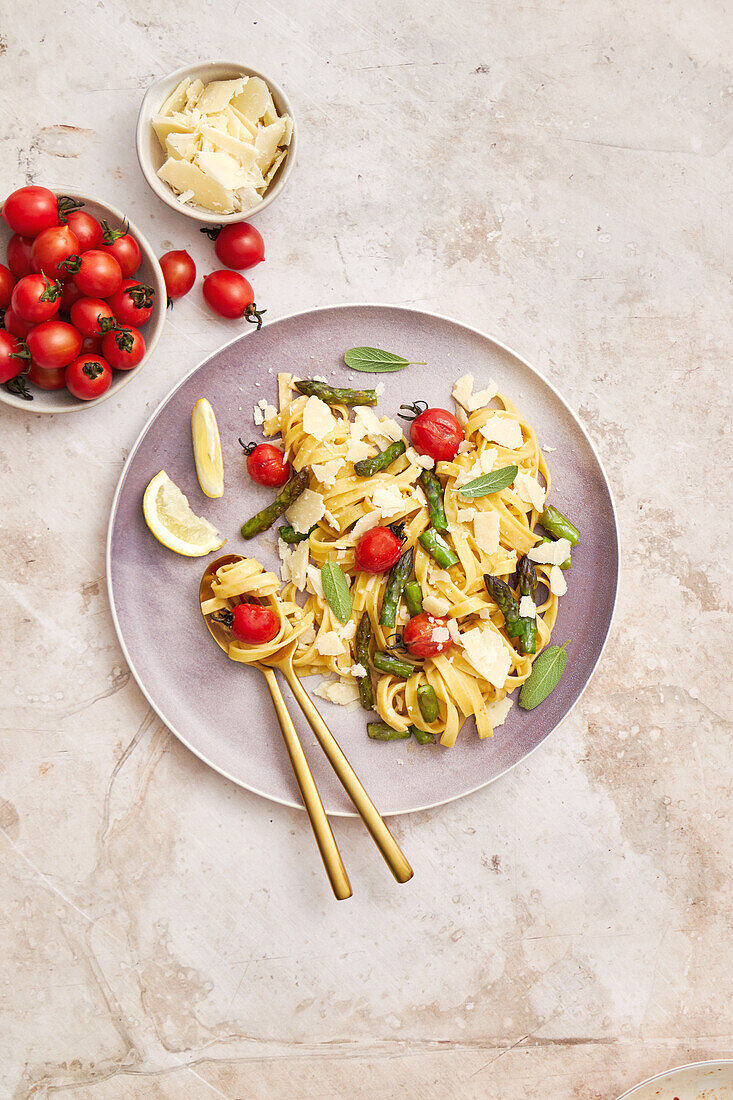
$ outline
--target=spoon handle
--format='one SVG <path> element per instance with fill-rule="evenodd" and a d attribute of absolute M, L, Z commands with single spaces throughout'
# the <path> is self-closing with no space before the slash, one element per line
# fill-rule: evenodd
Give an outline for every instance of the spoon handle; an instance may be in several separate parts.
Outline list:
<path fill-rule="evenodd" d="M 279 667 L 286 679 L 302 711 L 314 732 L 324 752 L 397 881 L 401 883 L 409 881 L 414 873 L 398 844 L 372 802 L 345 755 L 290 665 L 285 662 Z"/>
<path fill-rule="evenodd" d="M 352 896 L 350 882 L 302 746 L 272 669 L 263 667 L 262 671 L 265 678 L 297 782 L 300 789 L 322 859 L 335 896 L 339 901 Z"/>

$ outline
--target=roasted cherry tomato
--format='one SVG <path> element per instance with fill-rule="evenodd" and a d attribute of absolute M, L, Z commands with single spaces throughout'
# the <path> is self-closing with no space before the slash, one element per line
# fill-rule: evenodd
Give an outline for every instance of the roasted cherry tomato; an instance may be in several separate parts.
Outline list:
<path fill-rule="evenodd" d="M 218 258 L 227 268 L 240 269 L 246 269 L 254 266 L 264 260 L 265 256 L 264 241 L 258 230 L 253 226 L 246 223 L 238 223 L 225 226 L 216 234 L 215 252 Z"/>
<path fill-rule="evenodd" d="M 280 625 L 278 618 L 270 607 L 252 603 L 237 604 L 232 610 L 233 618 L 231 629 L 233 636 L 246 644 L 255 645 L 267 643 L 277 635 Z"/>
<path fill-rule="evenodd" d="M 108 390 L 112 380 L 112 372 L 110 366 L 103 357 L 92 355 L 81 355 L 66 367 L 65 374 L 65 384 L 73 395 L 82 400 L 93 400 Z"/>
<path fill-rule="evenodd" d="M 79 331 L 83 337 L 93 337 L 102 335 L 115 327 L 115 318 L 113 312 L 108 303 L 101 299 L 83 297 L 74 302 L 70 309 L 70 321 Z"/>
<path fill-rule="evenodd" d="M 120 265 L 114 257 L 98 249 L 91 249 L 66 262 L 77 286 L 85 296 L 96 298 L 107 298 L 116 293 L 122 284 L 123 277 Z"/>
<path fill-rule="evenodd" d="M 163 273 L 168 298 L 172 301 L 180 298 L 189 292 L 194 284 L 196 275 L 196 268 L 193 260 L 186 250 L 175 250 L 168 252 L 161 257 L 159 262 Z"/>
<path fill-rule="evenodd" d="M 119 264 L 124 278 L 130 278 L 138 269 L 141 262 L 141 252 L 138 244 L 134 237 L 128 232 L 128 227 L 126 221 L 120 229 L 113 229 L 105 220 L 102 224 L 103 233 L 102 242 L 99 246 L 99 250 L 114 257 Z"/>
<path fill-rule="evenodd" d="M 0 263 L 0 309 L 7 308 L 10 302 L 13 288 L 15 284 L 16 280 L 9 268 Z"/>
<path fill-rule="evenodd" d="M 414 417 L 411 425 L 410 434 L 411 443 L 419 453 L 427 455 L 437 461 L 448 461 L 454 458 L 464 437 L 464 432 L 459 422 L 453 414 L 441 408 L 427 408 Z"/>
<path fill-rule="evenodd" d="M 71 308 L 75 302 L 84 297 L 84 296 L 77 286 L 73 279 L 69 279 L 63 283 L 63 287 L 58 310 L 62 313 L 70 314 Z"/>
<path fill-rule="evenodd" d="M 6 382 L 20 374 L 28 365 L 29 352 L 22 342 L 7 331 L 0 330 L 0 383 Z"/>
<path fill-rule="evenodd" d="M 100 222 L 90 214 L 82 210 L 73 210 L 63 217 L 65 222 L 78 239 L 78 252 L 82 253 L 91 249 L 97 249 L 102 240 L 103 231 Z"/>
<path fill-rule="evenodd" d="M 64 388 L 66 384 L 65 379 L 65 368 L 54 369 L 50 370 L 41 368 L 32 363 L 27 375 L 27 379 L 41 389 L 48 390 L 59 390 Z"/>
<path fill-rule="evenodd" d="M 57 369 L 65 367 L 81 353 L 82 337 L 73 325 L 54 319 L 35 326 L 28 335 L 26 342 L 34 364 L 43 369 Z"/>
<path fill-rule="evenodd" d="M 7 248 L 7 258 L 8 266 L 15 277 L 19 279 L 34 272 L 32 257 L 33 239 L 15 234 L 9 240 Z"/>
<path fill-rule="evenodd" d="M 68 226 L 60 225 L 42 231 L 33 241 L 31 255 L 34 270 L 47 275 L 49 279 L 64 280 L 69 279 L 70 273 L 66 267 L 61 265 L 72 256 L 76 255 L 79 250 L 79 241 Z"/>
<path fill-rule="evenodd" d="M 149 320 L 154 308 L 154 289 L 134 279 L 127 278 L 123 281 L 117 292 L 108 297 L 108 302 L 119 324 L 126 327 L 131 326 L 138 328 Z"/>
<path fill-rule="evenodd" d="M 146 349 L 145 341 L 141 333 L 136 328 L 126 328 L 107 332 L 101 340 L 101 353 L 113 369 L 128 370 L 138 365 L 144 357 Z"/>
<path fill-rule="evenodd" d="M 281 487 L 287 482 L 290 476 L 290 467 L 282 451 L 270 444 L 264 443 L 258 445 L 252 444 L 246 445 L 239 439 L 247 457 L 246 462 L 249 475 L 257 484 L 270 487 Z"/>
<path fill-rule="evenodd" d="M 423 612 L 409 620 L 403 631 L 403 643 L 411 655 L 420 658 L 432 657 L 449 649 L 453 643 L 447 624 L 448 619 Z"/>
<path fill-rule="evenodd" d="M 388 571 L 399 560 L 402 550 L 402 540 L 390 527 L 374 527 L 361 536 L 355 547 L 355 564 L 357 569 L 364 572 L 377 573 Z"/>
<path fill-rule="evenodd" d="M 62 288 L 59 282 L 52 283 L 43 274 L 31 274 L 20 279 L 13 289 L 11 297 L 11 308 L 22 320 L 36 324 L 49 319 L 58 312 Z"/>
<path fill-rule="evenodd" d="M 3 218 L 14 232 L 27 237 L 34 237 L 46 229 L 58 225 L 60 221 L 55 193 L 46 188 L 35 186 L 27 186 L 14 191 L 5 201 L 2 212 Z"/>
<path fill-rule="evenodd" d="M 223 317 L 232 319 L 244 317 L 260 328 L 262 323 L 261 316 L 254 303 L 254 292 L 249 282 L 236 271 L 218 270 L 205 277 L 203 285 L 204 299 L 213 311 Z"/>
<path fill-rule="evenodd" d="M 25 339 L 34 326 L 34 322 L 28 322 L 19 317 L 10 306 L 5 310 L 4 319 L 4 326 L 5 330 L 14 336 L 21 339 Z"/>

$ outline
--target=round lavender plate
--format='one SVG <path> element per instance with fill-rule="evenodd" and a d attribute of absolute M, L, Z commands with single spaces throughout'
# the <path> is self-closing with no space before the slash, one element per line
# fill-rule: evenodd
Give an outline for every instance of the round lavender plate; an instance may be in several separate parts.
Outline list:
<path fill-rule="evenodd" d="M 234 339 L 190 372 L 169 394 L 147 423 L 125 464 L 112 506 L 107 545 L 108 588 L 117 634 L 131 671 L 154 710 L 180 740 L 210 766 L 247 789 L 284 804 L 302 805 L 263 679 L 258 673 L 230 661 L 210 638 L 198 608 L 198 585 L 207 559 L 179 557 L 158 544 L 144 524 L 141 503 L 146 484 L 162 468 L 182 488 L 195 512 L 205 515 L 229 541 L 220 552 L 255 555 L 267 568 L 277 567 L 276 536 L 270 531 L 245 544 L 238 532 L 243 521 L 270 499 L 271 492 L 254 486 L 246 476 L 238 438 L 260 437 L 252 425 L 252 406 L 263 397 L 276 404 L 276 374 L 283 368 L 303 376 L 322 375 L 344 384 L 373 385 L 377 376 L 354 374 L 343 364 L 343 352 L 352 346 L 378 346 L 428 364 L 377 377 L 384 385 L 378 411 L 393 416 L 401 403 L 420 398 L 450 409 L 452 381 L 466 372 L 474 373 L 477 389 L 490 378 L 518 404 L 538 432 L 541 445 L 557 448 L 547 456 L 553 476 L 552 500 L 582 530 L 552 639 L 572 642 L 566 672 L 556 691 L 532 713 L 515 708 L 492 740 L 479 741 L 472 721 L 465 726 L 454 749 L 419 745 L 414 740 L 385 743 L 368 740 L 363 710 L 349 711 L 316 698 L 317 704 L 381 813 L 391 815 L 433 807 L 478 790 L 521 761 L 555 729 L 579 698 L 600 658 L 612 620 L 617 588 L 619 553 L 613 500 L 601 463 L 583 428 L 555 389 L 510 349 L 476 330 L 446 318 L 414 310 L 380 305 L 343 305 L 295 314 Z M 224 456 L 225 495 L 212 501 L 199 490 L 191 451 L 190 418 L 193 404 L 202 396 L 210 399 L 218 419 Z M 284 684 L 283 688 L 328 813 L 352 817 L 353 809 Z M 175 607 L 175 634 L 165 632 Z"/>

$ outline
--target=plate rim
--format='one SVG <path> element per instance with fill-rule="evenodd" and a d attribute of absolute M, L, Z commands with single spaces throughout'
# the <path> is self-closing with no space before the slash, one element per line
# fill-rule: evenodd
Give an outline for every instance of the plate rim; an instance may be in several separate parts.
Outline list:
<path fill-rule="evenodd" d="M 616 504 L 605 467 L 596 448 L 585 427 L 563 396 L 551 382 L 524 357 L 507 344 L 481 329 L 442 313 L 388 302 L 342 302 L 294 311 L 272 320 L 268 326 L 312 314 L 349 309 L 401 310 L 458 326 L 488 341 L 517 360 L 548 387 L 577 424 L 596 461 L 609 497 L 614 530 L 616 558 L 613 601 L 606 630 L 598 655 L 580 692 L 567 711 L 546 736 L 517 761 L 490 778 L 465 791 L 437 801 L 400 810 L 382 813 L 383 817 L 396 817 L 435 809 L 471 795 L 495 782 L 528 758 L 553 735 L 573 711 L 584 694 L 605 652 L 617 609 L 620 583 L 621 546 Z M 122 467 L 113 497 L 108 520 L 105 554 L 106 583 L 109 605 L 115 631 L 123 656 L 138 687 L 156 715 L 187 749 L 210 768 L 237 786 L 277 804 L 306 812 L 302 803 L 266 792 L 246 783 L 214 763 L 198 750 L 163 716 L 144 685 L 128 652 L 116 611 L 111 578 L 111 557 L 112 535 L 120 495 L 130 466 L 143 438 L 159 414 L 181 387 L 213 357 L 243 338 L 252 338 L 256 330 L 250 329 L 236 335 L 206 355 L 170 388 L 144 423 Z M 329 813 L 332 817 L 355 818 L 359 816 L 355 810 L 336 810 Z"/>
<path fill-rule="evenodd" d="M 686 1070 L 699 1069 L 706 1067 L 733 1066 L 733 1058 L 724 1058 L 722 1059 L 712 1059 L 689 1063 L 670 1068 L 641 1081 L 617 1097 L 617 1100 L 632 1100 L 635 1093 L 640 1089 Z"/>

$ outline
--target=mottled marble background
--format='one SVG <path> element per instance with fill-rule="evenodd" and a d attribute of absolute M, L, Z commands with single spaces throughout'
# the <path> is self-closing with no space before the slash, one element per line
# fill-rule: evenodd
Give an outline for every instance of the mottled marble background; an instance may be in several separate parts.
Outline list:
<path fill-rule="evenodd" d="M 204 2 L 27 2 L 2 22 L 1 190 L 31 181 L 90 190 L 129 212 L 159 251 L 187 246 L 206 271 L 211 252 L 195 228 L 152 197 L 137 169 L 132 136 L 139 99 L 152 79 L 186 62 L 223 56 L 252 63 L 277 79 L 292 96 L 300 127 L 299 163 L 286 192 L 258 219 L 269 257 L 253 278 L 269 317 L 337 301 L 384 301 L 436 309 L 494 333 L 528 357 L 563 391 L 592 436 L 611 475 L 625 554 L 618 616 L 605 657 L 583 700 L 561 731 L 511 774 L 472 798 L 395 823 L 417 872 L 409 886 L 395 887 L 358 821 L 336 827 L 356 892 L 347 905 L 333 903 L 303 816 L 243 792 L 206 769 L 162 728 L 128 675 L 110 621 L 104 583 L 104 536 L 111 497 L 125 456 L 151 410 L 181 374 L 234 333 L 204 310 L 198 289 L 175 307 L 151 364 L 119 398 L 76 416 L 44 417 L 1 407 L 3 735 L 0 745 L 0 1093 L 4 1096 L 100 1100 L 370 1097 L 610 1100 L 636 1080 L 680 1062 L 731 1053 L 733 989 L 731 949 L 730 435 L 729 148 L 733 79 L 726 66 L 733 27 L 716 1 L 536 0 L 532 5 L 479 0 Z"/>

